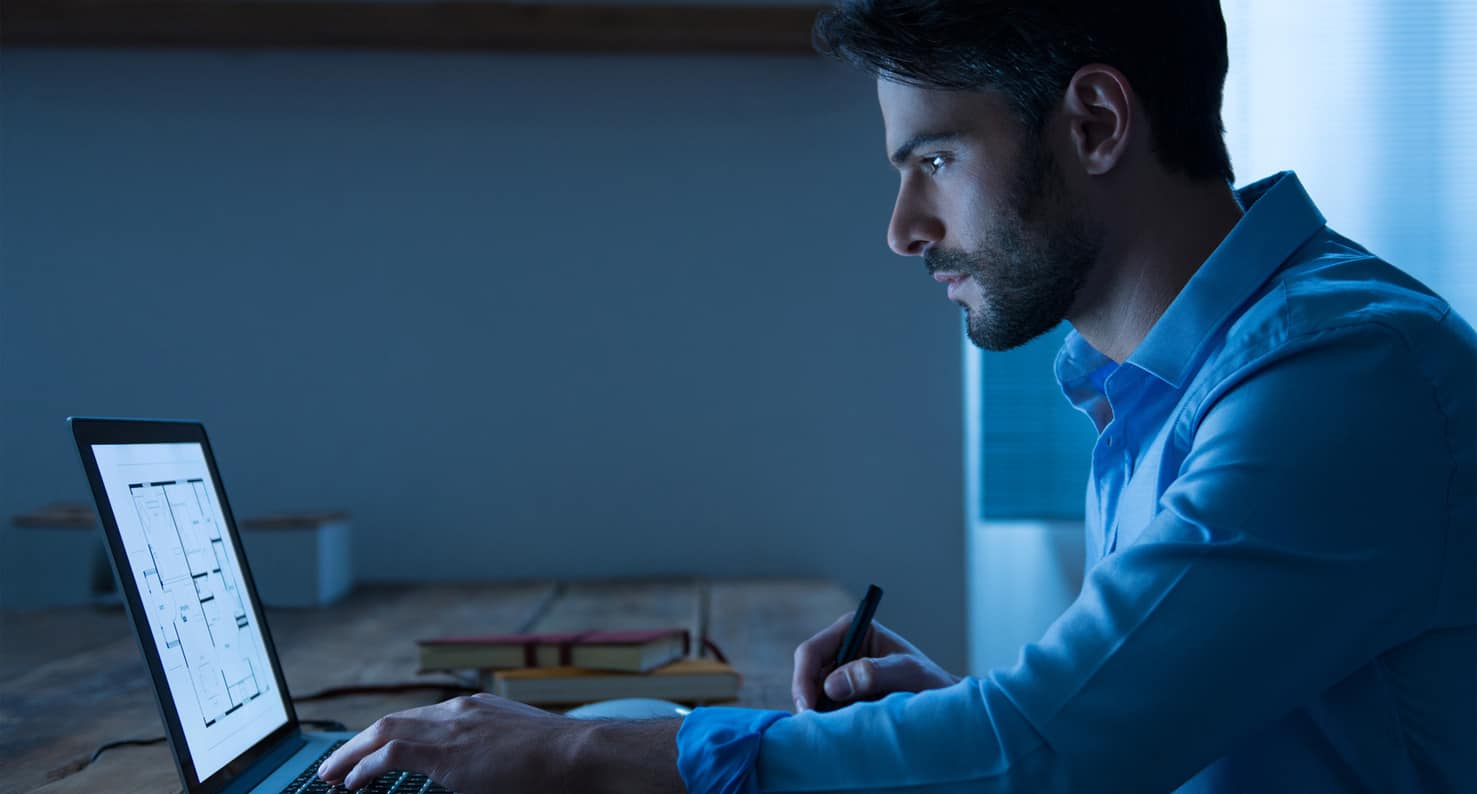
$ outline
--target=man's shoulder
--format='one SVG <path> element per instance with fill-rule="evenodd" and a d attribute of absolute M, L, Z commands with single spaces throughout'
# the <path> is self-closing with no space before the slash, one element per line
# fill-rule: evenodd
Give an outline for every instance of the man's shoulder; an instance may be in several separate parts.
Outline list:
<path fill-rule="evenodd" d="M 1417 359 L 1468 358 L 1477 357 L 1477 340 L 1470 326 L 1454 312 L 1449 303 L 1417 279 L 1338 234 L 1325 230 L 1307 242 L 1228 326 L 1223 338 L 1200 371 L 1212 381 L 1326 345 L 1347 344 L 1354 339 L 1370 348 L 1371 355 L 1402 355 Z M 1421 369 L 1432 369 L 1429 362 L 1422 362 Z"/>
<path fill-rule="evenodd" d="M 1314 473 L 1341 466 L 1345 482 L 1378 483 L 1380 492 L 1426 511 L 1429 527 L 1446 530 L 1442 592 L 1435 620 L 1446 625 L 1470 625 L 1475 587 L 1472 572 L 1477 508 L 1477 333 L 1451 305 L 1416 279 L 1330 231 L 1314 237 L 1229 324 L 1186 392 L 1175 419 L 1174 438 L 1187 455 L 1199 444 L 1233 438 L 1256 449 L 1315 464 Z M 1418 530 L 1422 523 L 1413 518 L 1400 529 L 1407 537 Z"/>
<path fill-rule="evenodd" d="M 1324 230 L 1307 242 L 1227 325 L 1189 386 L 1181 430 L 1187 433 L 1219 398 L 1274 366 L 1287 370 L 1307 366 L 1311 401 L 1341 395 L 1345 383 L 1372 365 L 1393 373 L 1414 373 L 1434 391 L 1456 396 L 1477 388 L 1477 335 L 1446 301 L 1415 278 L 1333 232 Z M 1469 396 L 1465 403 L 1454 399 L 1445 406 L 1455 412 L 1473 413 Z M 1326 353 L 1336 349 L 1345 352 L 1331 368 Z"/>

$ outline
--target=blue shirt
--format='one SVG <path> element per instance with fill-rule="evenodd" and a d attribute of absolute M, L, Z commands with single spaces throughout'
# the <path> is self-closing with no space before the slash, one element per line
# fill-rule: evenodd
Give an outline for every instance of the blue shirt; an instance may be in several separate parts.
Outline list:
<path fill-rule="evenodd" d="M 1055 364 L 1063 392 L 1099 427 L 1086 503 L 1088 569 L 1080 595 L 1039 641 L 1024 647 L 1016 666 L 923 694 L 900 693 L 826 714 L 698 708 L 678 733 L 679 769 L 690 792 L 900 791 L 1477 792 L 1477 465 L 1477 335 L 1447 304 L 1420 283 L 1330 230 L 1294 175 L 1284 172 L 1237 192 L 1246 213 L 1121 366 L 1070 333 Z"/>

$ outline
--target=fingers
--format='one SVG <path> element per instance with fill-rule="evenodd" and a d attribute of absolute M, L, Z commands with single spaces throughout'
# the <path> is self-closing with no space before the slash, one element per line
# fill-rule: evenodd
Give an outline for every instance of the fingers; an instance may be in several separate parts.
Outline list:
<path fill-rule="evenodd" d="M 862 659 L 843 666 L 831 673 L 824 681 L 824 690 L 827 696 L 837 703 L 875 699 L 891 692 L 918 692 L 953 683 L 939 671 L 934 670 L 919 656 L 898 654 L 875 659 Z"/>
<path fill-rule="evenodd" d="M 873 659 L 863 659 L 843 666 L 832 672 L 824 681 L 824 690 L 827 697 L 838 704 L 850 702 L 857 699 L 864 699 L 877 690 L 877 666 Z"/>
<path fill-rule="evenodd" d="M 326 781 L 342 781 L 364 759 L 380 750 L 390 743 L 397 741 L 403 743 L 412 737 L 423 739 L 424 729 L 420 714 L 431 706 L 386 715 L 353 737 L 321 764 L 317 772 L 318 777 Z M 402 746 L 396 753 L 405 751 Z"/>
<path fill-rule="evenodd" d="M 508 720 L 548 719 L 553 715 L 525 705 L 480 693 L 387 715 L 353 737 L 321 764 L 317 772 L 319 778 L 328 782 L 340 782 L 352 789 L 367 785 L 380 775 L 392 770 L 415 771 L 436 779 L 438 774 L 453 775 L 459 769 L 466 775 L 468 766 L 478 759 L 467 749 L 487 743 L 468 739 L 484 735 L 488 726 Z"/>
<path fill-rule="evenodd" d="M 387 726 L 397 719 L 397 715 L 389 715 L 377 721 L 368 728 L 358 733 L 333 753 L 318 767 L 317 774 L 320 779 L 327 781 L 341 781 L 360 759 L 376 750 L 390 738 L 389 734 L 392 728 Z"/>
<path fill-rule="evenodd" d="M 853 612 L 843 615 L 830 625 L 799 645 L 795 650 L 792 680 L 792 696 L 797 712 L 813 708 L 819 699 L 819 682 L 823 673 L 833 661 L 842 637 L 851 623 Z"/>
<path fill-rule="evenodd" d="M 422 771 L 427 769 L 430 758 L 430 746 L 399 739 L 391 739 L 376 750 L 363 757 L 352 769 L 344 779 L 343 786 L 352 791 L 368 786 L 375 778 L 393 770 L 413 770 Z"/>

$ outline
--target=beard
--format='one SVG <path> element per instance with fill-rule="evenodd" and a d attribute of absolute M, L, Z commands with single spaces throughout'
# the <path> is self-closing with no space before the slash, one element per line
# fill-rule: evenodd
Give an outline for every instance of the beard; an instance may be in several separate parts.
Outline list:
<path fill-rule="evenodd" d="M 941 271 L 961 273 L 977 283 L 983 300 L 979 307 L 966 306 L 968 338 L 978 347 L 995 352 L 1017 348 L 1057 326 L 1066 317 L 1101 250 L 1100 237 L 1091 233 L 1080 209 L 1072 204 L 1059 170 L 1036 136 L 1028 132 L 1022 157 L 1002 202 L 996 207 L 996 220 L 985 244 L 973 252 L 930 249 L 923 257 L 930 274 Z"/>

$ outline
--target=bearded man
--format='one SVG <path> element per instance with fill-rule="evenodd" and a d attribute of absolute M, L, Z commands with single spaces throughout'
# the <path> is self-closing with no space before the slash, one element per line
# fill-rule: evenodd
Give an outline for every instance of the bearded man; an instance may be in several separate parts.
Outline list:
<path fill-rule="evenodd" d="M 918 257 L 966 313 L 969 339 L 986 350 L 1012 349 L 1067 320 L 1073 327 L 1055 363 L 1063 393 L 1098 429 L 1087 492 L 1087 574 L 1079 597 L 1013 667 L 962 679 L 941 669 L 897 634 L 875 623 L 861 660 L 830 670 L 848 615 L 796 649 L 793 713 L 703 707 L 680 721 L 582 723 L 483 695 L 388 716 L 325 762 L 321 775 L 356 786 L 393 767 L 421 771 L 460 791 L 859 792 L 1477 792 L 1477 466 L 1477 334 L 1442 298 L 1330 228 L 1293 173 L 1279 173 L 1235 192 L 1219 114 L 1227 64 L 1225 24 L 1216 0 L 856 0 L 824 13 L 815 25 L 817 47 L 875 75 L 890 159 L 901 175 L 888 241 L 896 253 Z M 816 712 L 821 691 L 843 708 Z"/>

